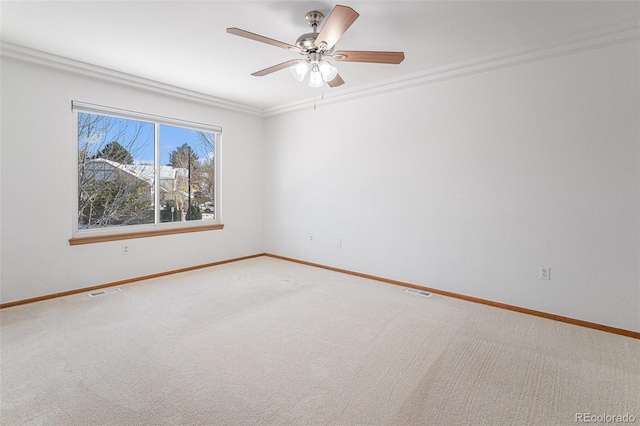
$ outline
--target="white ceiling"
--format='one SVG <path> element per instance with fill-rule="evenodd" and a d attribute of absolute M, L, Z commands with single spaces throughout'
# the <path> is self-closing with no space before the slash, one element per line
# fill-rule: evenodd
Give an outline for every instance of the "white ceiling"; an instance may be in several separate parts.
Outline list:
<path fill-rule="evenodd" d="M 336 46 L 344 50 L 380 50 L 405 51 L 406 60 L 399 65 L 348 63 L 335 63 L 346 83 L 338 88 L 313 89 L 293 79 L 286 70 L 263 77 L 252 77 L 250 73 L 300 56 L 296 53 L 228 34 L 225 28 L 236 27 L 294 45 L 298 35 L 310 31 L 303 15 L 310 10 L 319 10 L 328 15 L 335 3 L 320 1 L 4 1 L 0 2 L 2 40 L 11 43 L 262 109 L 270 108 L 311 98 L 320 91 L 333 94 L 360 87 L 365 87 L 449 65 L 535 46 L 553 46 L 572 37 L 577 37 L 629 23 L 637 25 L 640 17 L 640 1 L 348 1 L 339 3 L 351 7 L 361 14 Z"/>

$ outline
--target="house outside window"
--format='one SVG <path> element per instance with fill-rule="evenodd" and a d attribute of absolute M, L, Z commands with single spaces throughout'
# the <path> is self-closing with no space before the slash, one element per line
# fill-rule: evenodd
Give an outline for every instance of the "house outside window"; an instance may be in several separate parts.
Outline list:
<path fill-rule="evenodd" d="M 94 235 L 127 234 L 143 231 L 147 237 L 149 230 L 181 229 L 220 223 L 219 192 L 219 149 L 221 129 L 215 126 L 82 103 L 73 101 L 73 109 L 77 118 L 77 199 L 74 238 Z"/>

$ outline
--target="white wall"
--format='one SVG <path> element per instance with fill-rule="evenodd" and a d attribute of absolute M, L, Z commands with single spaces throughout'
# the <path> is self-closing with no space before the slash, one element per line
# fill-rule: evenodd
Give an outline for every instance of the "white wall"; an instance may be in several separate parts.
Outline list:
<path fill-rule="evenodd" d="M 265 181 L 265 251 L 276 254 L 640 332 L 640 137 L 639 44 L 635 41 L 385 94 L 268 118 L 266 122 Z M 538 266 L 551 266 L 551 281 L 538 280 Z M 336 238 L 342 238 L 342 247 L 336 247 Z"/>
<path fill-rule="evenodd" d="M 5 303 L 70 290 L 263 252 L 263 118 L 230 111 L 63 71 L 4 58 L 2 62 L 1 197 L 2 210 L 1 221 L 1 302 Z M 224 230 L 129 240 L 130 255 L 121 255 L 121 241 L 75 246 L 68 245 L 72 230 L 75 170 L 74 147 L 76 143 L 70 100 L 76 100 L 222 126 L 222 217 Z"/>
<path fill-rule="evenodd" d="M 278 254 L 640 332 L 640 132 L 639 45 L 627 43 L 395 92 L 263 119 L 71 73 L 3 58 L 1 65 L 1 147 L 0 302 L 4 303 L 266 251 Z M 121 256 L 121 242 L 69 246 L 72 227 L 75 169 L 72 99 L 223 126 L 223 215 L 225 230 L 130 240 L 131 255 Z M 551 266 L 551 282 L 537 279 L 539 265 Z M 336 247 L 336 238 L 342 238 L 343 247 Z"/>

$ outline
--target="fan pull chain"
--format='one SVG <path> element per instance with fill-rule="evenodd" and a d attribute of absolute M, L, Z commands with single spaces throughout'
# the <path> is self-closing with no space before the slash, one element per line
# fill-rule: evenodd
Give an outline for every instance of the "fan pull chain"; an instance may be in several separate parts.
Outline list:
<path fill-rule="evenodd" d="M 317 110 L 317 96 L 318 95 L 314 94 L 314 98 L 313 109 L 316 110 Z M 324 92 L 321 92 L 321 101 L 325 100 L 324 99 Z"/>

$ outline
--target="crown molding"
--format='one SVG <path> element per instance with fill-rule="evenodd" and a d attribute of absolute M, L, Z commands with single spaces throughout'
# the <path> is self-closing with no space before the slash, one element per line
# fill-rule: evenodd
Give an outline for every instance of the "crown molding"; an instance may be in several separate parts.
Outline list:
<path fill-rule="evenodd" d="M 269 117 L 310 108 L 312 106 L 318 107 L 381 94 L 407 89 L 506 68 L 568 55 L 612 45 L 625 43 L 640 40 L 640 25 L 636 19 L 613 26 L 607 27 L 579 36 L 574 36 L 561 39 L 551 44 L 547 43 L 529 46 L 524 49 L 517 49 L 431 69 L 407 75 L 397 78 L 344 90 L 334 94 L 330 93 L 324 93 L 321 99 L 310 98 L 266 109 L 262 112 L 264 117 Z"/>
<path fill-rule="evenodd" d="M 260 116 L 264 115 L 261 109 L 224 99 L 136 76 L 64 57 L 3 41 L 0 41 L 0 56 L 57 69 L 137 88 L 201 103 L 218 108 Z"/>
<path fill-rule="evenodd" d="M 392 79 L 341 90 L 334 93 L 324 93 L 321 99 L 309 98 L 264 109 L 193 91 L 63 57 L 6 42 L 0 40 L 0 56 L 64 70 L 75 73 L 197 102 L 227 110 L 245 113 L 265 118 L 296 111 L 307 109 L 314 105 L 320 107 L 352 100 L 421 86 L 525 64 L 573 54 L 598 48 L 640 40 L 640 23 L 635 19 L 579 35 L 559 39 L 552 43 L 543 43 L 457 63 L 430 69 Z"/>

